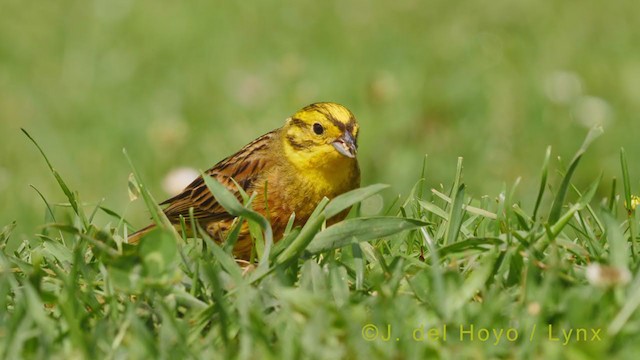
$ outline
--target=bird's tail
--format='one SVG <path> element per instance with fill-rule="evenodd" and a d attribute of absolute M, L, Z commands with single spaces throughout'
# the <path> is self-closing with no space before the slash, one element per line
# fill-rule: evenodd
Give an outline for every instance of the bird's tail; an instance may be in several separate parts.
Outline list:
<path fill-rule="evenodd" d="M 128 236 L 128 238 L 127 242 L 130 244 L 137 244 L 140 240 L 144 236 L 151 231 L 156 228 L 156 224 L 151 224 L 135 232 Z"/>

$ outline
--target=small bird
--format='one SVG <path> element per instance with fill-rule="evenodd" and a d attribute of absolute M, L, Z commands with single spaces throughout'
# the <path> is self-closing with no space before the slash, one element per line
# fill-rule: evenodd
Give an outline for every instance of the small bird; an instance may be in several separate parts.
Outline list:
<path fill-rule="evenodd" d="M 224 159 L 208 170 L 206 174 L 214 178 L 241 200 L 238 184 L 248 195 L 257 193 L 252 203 L 253 209 L 269 219 L 272 226 L 275 242 L 281 238 L 291 215 L 295 214 L 294 226 L 301 226 L 306 222 L 318 203 L 323 197 L 332 198 L 360 186 L 360 171 L 356 156 L 359 126 L 353 114 L 344 106 L 329 102 L 321 102 L 306 106 L 287 119 L 283 127 L 264 134 L 248 144 L 236 153 Z M 163 211 L 176 228 L 180 222 L 180 215 L 189 220 L 191 207 L 195 219 L 212 238 L 219 242 L 223 242 L 232 226 L 234 219 L 216 200 L 200 176 L 177 195 L 161 203 L 168 206 Z M 246 260 L 250 258 L 253 244 L 246 221 L 242 225 L 234 251 L 235 258 Z M 129 243 L 136 243 L 143 236 L 154 228 L 153 223 L 128 237 Z M 333 223 L 344 219 L 348 210 L 327 221 Z"/>

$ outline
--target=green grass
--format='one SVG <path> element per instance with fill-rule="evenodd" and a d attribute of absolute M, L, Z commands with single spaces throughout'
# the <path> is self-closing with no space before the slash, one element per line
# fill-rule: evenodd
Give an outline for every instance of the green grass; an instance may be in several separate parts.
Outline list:
<path fill-rule="evenodd" d="M 609 173 L 582 189 L 574 186 L 571 175 L 588 159 L 587 149 L 602 130 L 593 128 L 571 162 L 553 168 L 548 150 L 538 180 L 539 188 L 531 188 L 533 203 L 518 201 L 518 181 L 493 196 L 472 199 L 464 182 L 461 158 L 450 186 L 434 189 L 424 186 L 431 159 L 424 161 L 422 175 L 408 195 L 369 217 L 360 214 L 360 205 L 387 188 L 382 185 L 369 186 L 321 204 L 303 228 L 291 228 L 280 242 L 274 243 L 267 221 L 250 209 L 251 196 L 240 203 L 215 181 L 207 184 L 219 201 L 232 213 L 251 221 L 257 241 L 255 265 L 242 269 L 231 257 L 230 248 L 213 243 L 205 234 L 202 239 L 187 239 L 170 228 L 135 168 L 129 191 L 144 203 L 160 227 L 136 247 L 123 242 L 127 221 L 108 209 L 113 222 L 99 226 L 94 216 L 106 209 L 81 202 L 80 197 L 51 166 L 54 177 L 67 199 L 65 203 L 45 202 L 47 220 L 38 235 L 8 251 L 13 225 L 6 226 L 0 236 L 0 309 L 0 356 L 6 358 L 312 358 L 316 359 L 439 358 L 551 358 L 566 359 L 633 358 L 640 350 L 639 331 L 640 282 L 637 239 L 639 217 L 632 204 L 635 180 L 628 178 L 627 155 L 621 151 L 622 181 L 614 181 Z M 323 220 L 356 203 L 346 221 L 324 228 Z M 607 198 L 597 199 L 597 189 L 611 195 Z M 183 228 L 195 225 L 186 218 Z"/>

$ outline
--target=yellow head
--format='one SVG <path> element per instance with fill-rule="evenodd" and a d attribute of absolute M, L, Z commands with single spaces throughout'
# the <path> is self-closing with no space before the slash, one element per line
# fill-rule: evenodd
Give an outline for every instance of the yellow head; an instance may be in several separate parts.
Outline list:
<path fill-rule="evenodd" d="M 283 128 L 283 144 L 287 155 L 290 161 L 300 168 L 321 168 L 343 162 L 355 162 L 357 151 L 357 140 L 359 127 L 353 114 L 347 108 L 335 103 L 323 102 L 309 105 L 300 110 L 289 118 Z"/>

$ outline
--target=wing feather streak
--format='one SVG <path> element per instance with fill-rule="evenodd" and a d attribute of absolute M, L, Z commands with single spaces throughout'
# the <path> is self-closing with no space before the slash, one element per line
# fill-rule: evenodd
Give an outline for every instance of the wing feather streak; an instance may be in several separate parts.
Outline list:
<path fill-rule="evenodd" d="M 273 141 L 277 136 L 277 129 L 260 137 L 247 145 L 233 155 L 226 158 L 208 170 L 206 174 L 215 178 L 237 197 L 241 199 L 240 193 L 233 180 L 237 182 L 244 191 L 249 192 L 263 173 L 265 169 L 272 165 L 273 161 L 269 155 Z M 206 186 L 202 177 L 198 177 L 179 194 L 161 203 L 161 205 L 168 205 L 164 211 L 168 218 L 172 221 L 178 221 L 181 214 L 184 218 L 189 218 L 189 209 L 193 207 L 194 218 L 204 222 L 215 221 L 232 218 L 216 200 Z"/>

